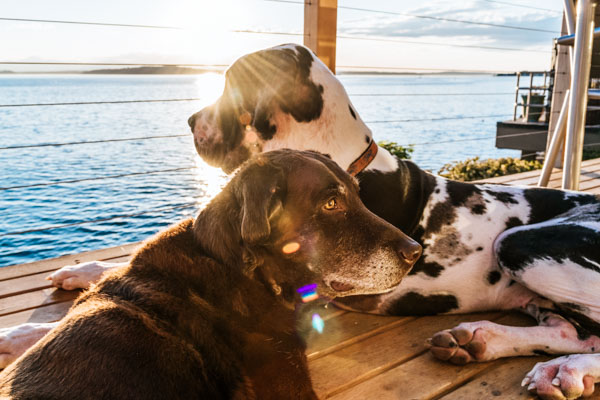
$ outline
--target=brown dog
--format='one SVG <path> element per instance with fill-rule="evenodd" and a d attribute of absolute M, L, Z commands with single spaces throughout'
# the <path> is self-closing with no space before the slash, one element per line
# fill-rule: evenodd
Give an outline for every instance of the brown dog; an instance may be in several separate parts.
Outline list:
<path fill-rule="evenodd" d="M 187 220 L 162 232 L 141 247 L 128 266 L 115 269 L 88 291 L 82 294 L 60 324 L 0 375 L 0 397 L 19 399 L 29 398 L 184 399 L 314 399 L 302 341 L 296 333 L 294 305 L 299 299 L 296 288 L 317 282 L 320 294 L 330 297 L 384 292 L 396 286 L 420 255 L 420 246 L 386 222 L 368 211 L 359 200 L 357 183 L 331 160 L 317 153 L 282 150 L 265 154 L 245 164 L 221 193 L 193 220 Z"/>

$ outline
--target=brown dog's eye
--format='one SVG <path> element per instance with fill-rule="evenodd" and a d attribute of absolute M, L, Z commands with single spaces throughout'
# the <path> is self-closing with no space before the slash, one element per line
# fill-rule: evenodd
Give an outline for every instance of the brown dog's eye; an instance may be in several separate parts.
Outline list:
<path fill-rule="evenodd" d="M 328 210 L 332 210 L 337 208 L 337 202 L 335 198 L 330 198 L 324 206 L 325 209 Z"/>

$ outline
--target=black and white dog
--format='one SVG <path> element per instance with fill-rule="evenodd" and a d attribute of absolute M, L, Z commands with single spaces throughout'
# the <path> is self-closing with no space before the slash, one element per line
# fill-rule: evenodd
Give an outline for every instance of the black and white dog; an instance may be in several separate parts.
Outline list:
<path fill-rule="evenodd" d="M 538 319 L 537 327 L 508 327 L 485 321 L 461 324 L 453 329 L 437 333 L 431 340 L 431 351 L 438 358 L 459 364 L 520 355 L 551 354 L 570 354 L 536 366 L 524 379 L 523 384 L 543 398 L 572 398 L 593 393 L 594 383 L 600 381 L 600 199 L 593 195 L 555 190 L 454 182 L 426 173 L 411 162 L 397 159 L 380 147 L 368 166 L 358 174 L 361 198 L 367 207 L 417 240 L 423 247 L 423 255 L 398 287 L 383 295 L 349 297 L 341 302 L 344 307 L 357 311 L 396 315 L 425 315 L 495 310 L 520 309 Z M 283 148 L 318 151 L 329 154 L 341 167 L 353 169 L 363 153 L 374 148 L 372 134 L 352 105 L 341 83 L 308 49 L 298 45 L 283 45 L 247 55 L 235 62 L 227 72 L 224 93 L 216 103 L 194 114 L 189 121 L 199 154 L 208 162 L 229 172 L 257 153 Z M 84 287 L 110 265 L 93 262 L 64 268 L 51 276 L 56 287 Z M 4 348 L 0 340 L 0 350 L 13 356 L 42 334 L 47 324 L 3 330 Z M 22 340 L 14 339 L 19 328 Z"/>

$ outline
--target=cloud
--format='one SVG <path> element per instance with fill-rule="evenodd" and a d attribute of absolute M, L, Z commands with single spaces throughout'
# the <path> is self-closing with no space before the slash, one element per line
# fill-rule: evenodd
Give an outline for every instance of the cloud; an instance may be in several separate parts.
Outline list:
<path fill-rule="evenodd" d="M 502 25 L 516 26 L 555 31 L 558 33 L 540 32 L 460 23 L 408 17 L 408 16 L 373 13 L 340 9 L 340 17 L 338 23 L 338 33 L 342 35 L 369 36 L 383 37 L 392 39 L 423 40 L 436 40 L 448 43 L 526 48 L 551 49 L 552 39 L 557 36 L 560 29 L 561 19 L 560 14 L 540 10 L 500 7 L 490 3 L 483 7 L 481 1 L 468 1 L 461 4 L 455 2 L 437 1 L 398 12 L 403 13 Z"/>

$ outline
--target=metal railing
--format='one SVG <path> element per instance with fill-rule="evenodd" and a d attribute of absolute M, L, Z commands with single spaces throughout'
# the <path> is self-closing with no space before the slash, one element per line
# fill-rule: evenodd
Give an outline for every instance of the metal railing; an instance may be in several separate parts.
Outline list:
<path fill-rule="evenodd" d="M 102 176 L 74 176 L 75 179 L 53 179 L 37 182 L 26 182 L 0 187 L 0 191 L 33 190 L 37 187 L 59 185 L 68 185 L 86 181 L 115 180 L 137 175 L 165 174 L 182 171 L 195 171 L 199 166 L 185 165 L 179 168 L 160 169 L 122 173 L 116 171 L 108 172 Z M 182 202 L 178 204 L 166 204 L 162 206 L 139 211 L 129 209 L 118 215 L 110 216 L 102 215 L 98 218 L 68 223 L 69 220 L 56 221 L 45 226 L 22 230 L 22 229 L 0 233 L 1 237 L 58 229 L 71 226 L 91 224 L 171 210 L 182 210 L 194 208 L 198 204 Z M 401 16 L 437 22 L 446 22 L 465 25 L 535 32 L 555 33 L 554 31 L 525 26 L 487 23 L 469 20 L 364 8 L 340 6 L 339 9 L 357 12 Z M 393 45 L 409 44 L 479 49 L 489 51 L 550 53 L 546 50 L 442 42 L 410 40 L 392 37 L 370 37 L 338 34 L 337 38 L 345 40 L 389 42 Z M 15 65 L 67 65 L 78 66 L 85 65 L 108 66 L 180 66 L 222 69 L 228 66 L 224 64 L 178 64 L 124 62 L 107 63 L 84 60 L 80 62 L 62 62 L 58 60 L 35 61 L 13 60 L 6 58 L 0 64 Z M 25 102 L 17 104 L 0 104 L 0 108 L 19 107 L 59 107 L 142 103 L 199 101 L 199 98 L 146 99 L 142 98 L 121 100 L 62 102 Z M 173 134 L 128 138 L 117 137 L 90 141 L 77 141 L 54 143 L 18 144 L 0 147 L 0 151 L 11 151 L 28 148 L 91 145 L 110 142 L 139 141 L 186 137 L 190 134 Z M 69 24 L 105 26 L 109 28 L 142 29 L 185 30 L 181 27 L 150 24 L 117 24 L 99 21 L 80 21 L 52 20 L 0 17 L 0 21 L 39 24 Z M 455 69 L 435 67 L 388 66 L 366 65 L 339 65 L 340 68 L 364 70 L 413 71 L 434 71 L 478 73 L 504 73 L 513 71 L 500 71 L 491 69 Z M 510 118 L 509 112 L 505 115 L 459 115 L 436 118 L 416 118 L 364 121 L 368 124 L 392 124 L 472 119 Z M 476 96 L 509 95 L 513 92 L 503 93 L 363 93 L 350 93 L 350 96 Z M 471 137 L 448 140 L 426 141 L 400 144 L 411 147 L 440 145 L 449 143 L 491 140 L 496 137 L 483 132 L 473 133 Z M 306 33 L 246 30 L 233 30 L 230 32 L 242 35 L 261 35 L 303 37 Z M 284 3 L 306 5 L 305 1 L 281 0 L 262 0 Z M 548 132 L 540 131 L 518 133 L 510 136 L 542 135 Z M 500 1 L 482 0 L 502 4 Z M 535 88 L 529 90 L 529 98 Z M 515 105 L 515 110 L 523 105 Z"/>
<path fill-rule="evenodd" d="M 548 102 L 548 94 L 553 88 L 547 84 L 548 79 L 552 73 L 552 71 L 520 71 L 516 73 L 516 78 L 515 99 L 513 113 L 513 121 L 517 121 L 517 113 L 519 107 L 523 107 L 523 117 L 525 121 L 530 122 L 530 110 L 533 108 L 540 108 L 548 111 L 550 110 L 550 106 Z M 536 86 L 534 84 L 534 76 L 543 76 L 543 84 Z M 521 77 L 529 75 L 529 82 L 527 86 L 521 86 Z M 521 91 L 527 91 L 525 101 L 519 102 L 519 96 Z M 541 105 L 539 102 L 533 103 L 532 100 L 535 97 L 541 97 Z M 542 94 L 538 94 L 541 90 Z"/>

